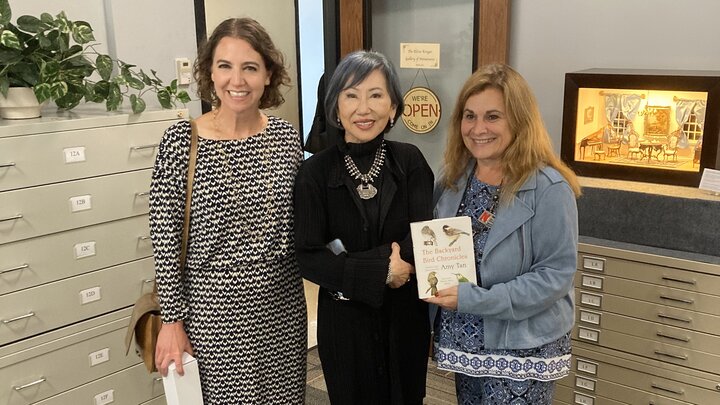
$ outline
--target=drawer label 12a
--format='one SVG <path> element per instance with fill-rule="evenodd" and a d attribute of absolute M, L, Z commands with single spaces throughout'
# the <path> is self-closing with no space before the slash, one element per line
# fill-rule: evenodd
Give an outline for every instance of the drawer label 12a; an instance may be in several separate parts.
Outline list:
<path fill-rule="evenodd" d="M 81 303 L 84 305 L 101 299 L 101 288 L 100 286 L 80 291 Z"/>
<path fill-rule="evenodd" d="M 96 254 L 95 246 L 96 242 L 93 241 L 89 242 L 85 242 L 74 245 L 75 254 L 75 258 L 78 259 L 93 256 Z"/>
<path fill-rule="evenodd" d="M 110 360 L 109 355 L 109 348 L 105 348 L 100 350 L 93 352 L 89 354 L 90 364 L 91 367 L 106 362 Z"/>
<path fill-rule="evenodd" d="M 66 148 L 62 151 L 64 151 L 65 163 L 73 163 L 82 162 L 86 161 L 85 151 L 85 147 L 72 147 L 70 148 Z"/>
<path fill-rule="evenodd" d="M 114 402 L 114 390 L 109 390 L 98 394 L 94 397 L 95 405 L 102 405 L 109 404 Z"/>
<path fill-rule="evenodd" d="M 81 196 L 71 197 L 70 200 L 71 212 L 75 212 L 89 210 L 92 208 L 91 195 L 85 195 Z"/>

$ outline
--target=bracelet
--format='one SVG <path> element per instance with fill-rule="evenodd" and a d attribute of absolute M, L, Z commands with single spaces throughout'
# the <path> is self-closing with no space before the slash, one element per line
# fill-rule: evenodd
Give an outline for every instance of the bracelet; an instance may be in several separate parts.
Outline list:
<path fill-rule="evenodd" d="M 388 264 L 388 272 L 385 280 L 385 284 L 388 285 L 392 282 L 393 272 L 392 274 L 391 266 L 392 265 Z"/>

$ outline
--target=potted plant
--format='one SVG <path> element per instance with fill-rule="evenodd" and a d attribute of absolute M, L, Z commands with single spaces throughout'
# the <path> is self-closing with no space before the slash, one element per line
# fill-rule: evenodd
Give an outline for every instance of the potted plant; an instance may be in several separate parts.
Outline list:
<path fill-rule="evenodd" d="M 135 66 L 96 51 L 97 46 L 91 25 L 87 22 L 69 20 L 63 11 L 55 16 L 43 12 L 39 17 L 27 15 L 19 17 L 14 25 L 11 21 L 12 15 L 9 0 L 0 0 L 0 98 L 0 102 L 4 101 L 13 88 L 31 88 L 39 104 L 51 100 L 61 109 L 71 109 L 83 102 L 105 103 L 107 111 L 116 110 L 127 96 L 134 114 L 142 112 L 146 106 L 143 96 L 148 92 L 155 93 L 162 108 L 173 108 L 178 101 L 184 104 L 191 100 L 186 91 L 178 89 L 175 79 L 167 87 L 152 69 L 149 74 Z"/>

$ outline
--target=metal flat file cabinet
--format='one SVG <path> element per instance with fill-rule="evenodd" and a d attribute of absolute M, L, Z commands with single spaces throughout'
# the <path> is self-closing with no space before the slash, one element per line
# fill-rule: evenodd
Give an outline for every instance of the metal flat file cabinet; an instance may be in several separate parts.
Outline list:
<path fill-rule="evenodd" d="M 10 405 L 45 404 L 121 404 L 164 403 L 162 383 L 157 374 L 149 375 L 136 354 L 125 355 L 124 338 L 133 303 L 143 293 L 152 289 L 154 270 L 148 223 L 148 195 L 152 169 L 158 146 L 165 129 L 189 114 L 184 109 L 148 111 L 138 115 L 83 107 L 69 112 L 47 113 L 41 118 L 29 120 L 0 120 L 0 403 Z"/>

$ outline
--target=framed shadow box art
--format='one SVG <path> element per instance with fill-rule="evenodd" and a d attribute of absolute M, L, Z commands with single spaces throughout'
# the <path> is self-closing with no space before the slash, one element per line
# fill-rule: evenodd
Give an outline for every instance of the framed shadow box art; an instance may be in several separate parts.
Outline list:
<path fill-rule="evenodd" d="M 720 71 L 685 71 L 591 69 L 566 74 L 564 97 L 561 153 L 563 160 L 582 176 L 608 178 L 697 187 L 704 168 L 717 169 L 720 165 L 720 151 L 718 145 L 718 135 L 720 131 Z"/>

